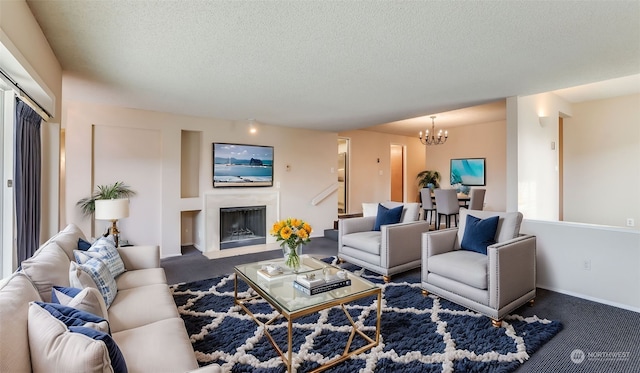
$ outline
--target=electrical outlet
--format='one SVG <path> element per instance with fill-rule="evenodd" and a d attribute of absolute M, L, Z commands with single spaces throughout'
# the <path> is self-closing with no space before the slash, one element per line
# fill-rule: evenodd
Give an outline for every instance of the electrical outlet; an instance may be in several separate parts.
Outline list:
<path fill-rule="evenodd" d="M 635 222 L 633 218 L 627 218 L 626 221 L 626 225 L 629 227 L 633 227 L 635 226 Z"/>
<path fill-rule="evenodd" d="M 582 263 L 582 266 L 584 270 L 589 271 L 591 270 L 591 260 L 589 259 L 584 259 Z"/>

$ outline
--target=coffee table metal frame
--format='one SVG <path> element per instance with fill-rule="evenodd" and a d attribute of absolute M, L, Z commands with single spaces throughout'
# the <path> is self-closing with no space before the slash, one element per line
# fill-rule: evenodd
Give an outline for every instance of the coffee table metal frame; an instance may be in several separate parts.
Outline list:
<path fill-rule="evenodd" d="M 265 334 L 285 364 L 288 372 L 292 372 L 292 354 L 293 320 L 331 307 L 340 306 L 346 317 L 352 326 L 351 332 L 344 350 L 340 356 L 316 368 L 313 372 L 320 372 L 338 364 L 348 359 L 352 356 L 363 352 L 378 345 L 380 338 L 381 310 L 381 301 L 382 295 L 381 288 L 368 281 L 348 272 L 347 276 L 353 281 L 359 281 L 370 284 L 370 288 L 365 290 L 338 296 L 328 300 L 321 301 L 311 306 L 294 310 L 290 310 L 275 299 L 270 292 L 248 277 L 241 268 L 253 265 L 257 265 L 264 262 L 257 262 L 234 267 L 235 274 L 234 279 L 234 302 L 242 308 L 258 325 L 263 326 Z M 374 295 L 377 296 L 377 312 L 375 337 L 371 337 L 360 330 L 345 307 L 345 304 Z M 260 321 L 247 307 L 246 303 L 259 298 L 265 299 L 279 314 L 265 322 Z M 272 324 L 282 316 L 287 320 L 287 339 L 288 349 L 286 353 L 280 348 L 268 330 L 268 326 Z M 257 295 L 245 298 L 238 298 L 238 278 L 242 279 Z M 312 263 L 312 270 L 329 266 L 328 264 L 307 256 L 303 256 L 303 263 Z M 360 335 L 368 344 L 349 352 L 351 344 L 356 334 Z M 284 275 L 290 280 L 291 288 L 295 274 Z M 323 293 L 310 297 L 321 297 Z M 338 289 L 349 289 L 346 287 Z M 275 261 L 267 261 L 272 263 Z"/>

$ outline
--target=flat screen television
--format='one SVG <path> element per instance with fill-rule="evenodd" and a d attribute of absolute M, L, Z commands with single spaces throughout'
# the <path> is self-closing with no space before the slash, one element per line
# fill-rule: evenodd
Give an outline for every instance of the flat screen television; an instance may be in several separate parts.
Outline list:
<path fill-rule="evenodd" d="M 467 186 L 486 186 L 486 177 L 485 158 L 463 158 L 461 159 L 451 159 L 450 164 L 450 185 L 461 184 Z"/>
<path fill-rule="evenodd" d="M 243 144 L 221 143 L 213 143 L 213 187 L 268 187 L 273 186 L 273 169 L 274 151 L 272 146 L 248 145 Z"/>

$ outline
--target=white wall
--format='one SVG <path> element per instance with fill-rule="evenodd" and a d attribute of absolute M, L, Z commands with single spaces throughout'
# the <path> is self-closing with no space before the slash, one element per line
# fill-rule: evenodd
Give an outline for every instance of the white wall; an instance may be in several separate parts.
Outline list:
<path fill-rule="evenodd" d="M 349 184 L 348 213 L 362 213 L 362 203 L 389 201 L 391 196 L 390 165 L 390 148 L 392 144 L 404 146 L 406 151 L 405 155 L 404 196 L 406 202 L 416 202 L 418 198 L 418 188 L 415 176 L 424 169 L 424 147 L 417 138 L 382 133 L 370 131 L 357 130 L 340 132 L 338 136 L 350 139 L 349 160 Z"/>
<path fill-rule="evenodd" d="M 640 94 L 636 94 L 602 100 L 584 102 L 573 105 L 573 116 L 564 120 L 564 220 L 568 221 L 617 226 L 626 226 L 626 218 L 634 218 L 635 228 L 640 230 Z"/>
<path fill-rule="evenodd" d="M 121 227 L 130 241 L 137 244 L 159 244 L 163 257 L 180 254 L 180 246 L 183 241 L 182 221 L 192 215 L 198 225 L 203 221 L 197 211 L 202 210 L 204 193 L 217 190 L 212 188 L 212 142 L 231 142 L 274 146 L 274 190 L 279 186 L 281 216 L 301 218 L 309 222 L 314 230 L 312 236 L 322 236 L 325 229 L 332 228 L 337 215 L 337 197 L 335 192 L 315 207 L 310 203 L 318 194 L 336 183 L 337 151 L 337 133 L 259 125 L 257 134 L 249 135 L 247 123 L 184 116 L 71 101 L 65 101 L 63 122 L 66 126 L 66 223 L 75 222 L 87 235 L 91 230 L 91 219 L 82 216 L 75 204 L 78 200 L 91 194 L 98 182 L 98 174 L 102 183 L 124 181 L 139 193 L 132 200 L 130 218 L 122 220 Z M 202 131 L 199 168 L 199 196 L 194 198 L 181 198 L 181 131 Z M 103 131 L 109 128 L 122 132 L 116 137 L 130 137 L 119 151 L 128 155 L 109 167 L 110 156 L 102 151 L 95 153 L 91 146 L 93 125 Z M 148 162 L 160 165 L 160 182 L 139 179 L 147 175 Z M 128 175 L 136 174 L 139 178 L 131 177 L 131 181 L 115 177 L 110 181 L 103 177 L 124 167 Z M 140 147 L 156 146 L 156 132 L 159 137 L 159 153 L 144 151 L 139 155 L 140 149 L 128 151 L 134 141 Z M 141 217 L 160 221 L 154 228 L 133 222 Z M 194 229 L 193 222 L 187 222 L 188 229 Z M 195 211 L 184 216 L 183 211 Z M 153 140 L 145 140 L 145 133 Z M 150 236 L 154 236 L 153 242 L 148 242 Z"/>
<path fill-rule="evenodd" d="M 94 125 L 93 161 L 94 185 L 106 185 L 121 181 L 128 185 L 142 197 L 130 197 L 130 209 L 141 213 L 132 214 L 128 217 L 118 221 L 121 242 L 128 241 L 132 244 L 160 244 L 158 239 L 161 235 L 161 219 L 162 213 L 161 204 L 157 203 L 161 198 L 162 189 L 161 131 L 157 129 L 144 129 L 114 126 Z M 108 221 L 96 221 L 94 235 L 96 236 L 106 231 L 112 224 Z M 135 240 L 129 238 L 135 232 Z"/>
<path fill-rule="evenodd" d="M 518 98 L 518 200 L 519 209 L 527 219 L 552 220 L 558 220 L 560 211 L 559 204 L 558 141 L 559 137 L 558 126 L 558 117 L 571 115 L 571 107 L 569 103 L 553 93 L 546 93 Z M 539 118 L 542 115 L 551 119 L 541 124 Z"/>
<path fill-rule="evenodd" d="M 57 164 L 59 159 L 59 133 L 61 113 L 62 70 L 42 31 L 32 14 L 26 2 L 22 0 L 0 2 L 0 67 L 20 83 L 21 87 L 33 97 L 54 116 L 49 122 L 42 125 L 42 134 L 43 168 L 47 168 L 42 176 L 42 208 L 40 241 L 43 242 L 56 232 L 59 226 L 58 213 L 59 209 Z M 16 266 L 13 247 L 9 245 L 10 239 L 4 237 L 2 248 L 3 264 L 0 276 L 6 277 Z M 2 224 L 7 226 L 2 229 L 8 232 L 13 232 L 13 222 L 5 219 Z M 6 190 L 6 185 L 3 181 L 3 193 L 12 199 L 13 190 Z"/>
<path fill-rule="evenodd" d="M 455 158 L 486 158 L 486 186 L 473 188 L 486 188 L 485 201 L 485 210 L 500 211 L 506 211 L 506 121 L 500 121 L 471 125 L 453 127 L 449 129 L 449 138 L 445 144 L 426 147 L 426 169 L 438 171 L 441 175 L 440 188 L 451 188 L 450 179 L 450 159 Z"/>
<path fill-rule="evenodd" d="M 537 235 L 537 286 L 554 291 L 640 312 L 640 238 L 640 232 L 628 229 L 574 223 L 525 220 L 521 229 L 522 233 Z"/>
<path fill-rule="evenodd" d="M 640 233 L 632 229 L 554 221 L 558 216 L 558 150 L 551 150 L 550 143 L 558 140 L 558 119 L 541 125 L 537 116 L 548 116 L 552 118 L 573 116 L 573 106 L 552 93 L 508 99 L 508 111 L 516 111 L 517 115 L 509 115 L 507 125 L 511 133 L 517 133 L 517 137 L 508 136 L 507 158 L 518 158 L 517 168 L 508 168 L 507 180 L 518 179 L 518 208 L 525 216 L 522 232 L 537 235 L 537 283 L 540 287 L 640 312 L 640 280 L 638 276 L 640 265 Z M 602 191 L 590 195 L 588 202 L 592 202 Z M 589 261 L 591 270 L 583 269 L 585 261 Z M 566 186 L 568 181 L 565 176 L 565 195 L 571 192 Z"/>

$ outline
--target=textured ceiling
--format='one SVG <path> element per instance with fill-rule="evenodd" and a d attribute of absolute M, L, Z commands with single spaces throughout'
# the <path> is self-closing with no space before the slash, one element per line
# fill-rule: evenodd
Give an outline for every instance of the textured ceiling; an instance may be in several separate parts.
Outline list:
<path fill-rule="evenodd" d="M 66 98 L 181 114 L 237 120 L 252 118 L 266 124 L 337 131 L 367 127 L 501 100 L 509 96 L 535 94 L 640 73 L 640 1 L 484 1 L 470 2 L 448 1 L 73 1 L 27 1 L 65 71 L 64 93 Z"/>

